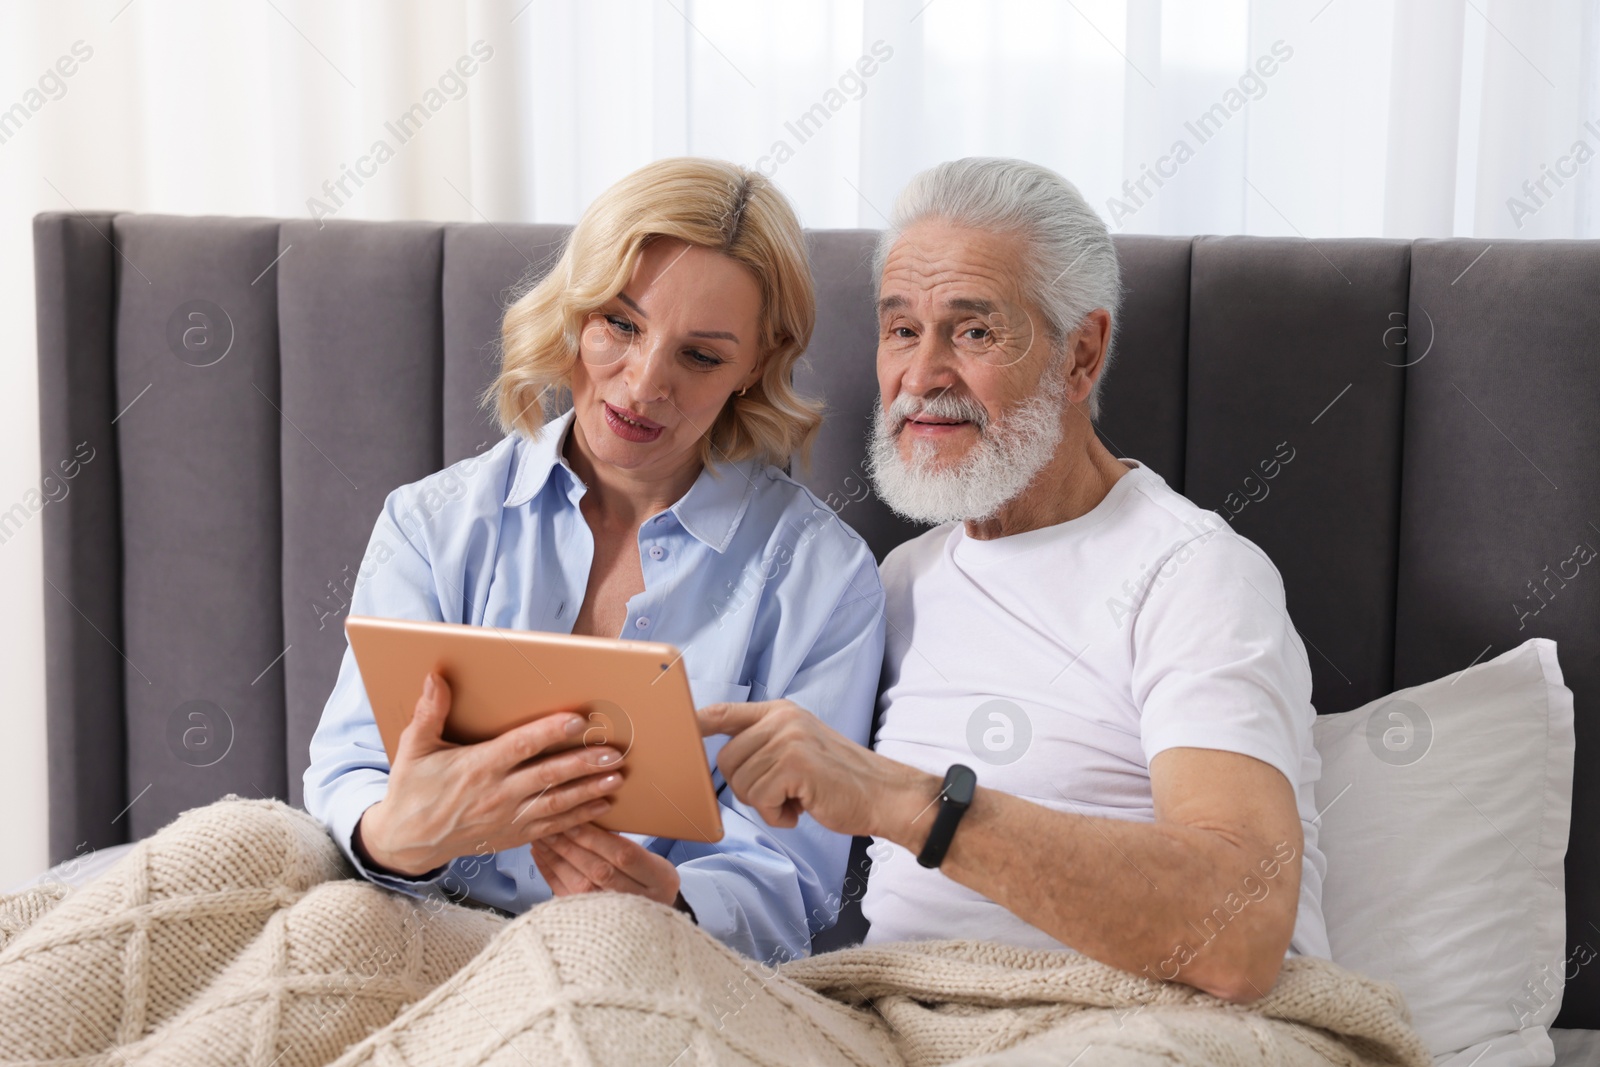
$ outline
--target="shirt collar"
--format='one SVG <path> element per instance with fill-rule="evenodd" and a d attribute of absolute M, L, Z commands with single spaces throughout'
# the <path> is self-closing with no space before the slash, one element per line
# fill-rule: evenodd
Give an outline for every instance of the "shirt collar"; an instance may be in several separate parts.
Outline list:
<path fill-rule="evenodd" d="M 503 507 L 516 507 L 526 504 L 541 492 L 556 468 L 564 470 L 569 481 L 569 488 L 583 485 L 565 461 L 563 450 L 567 434 L 573 421 L 573 413 L 570 409 L 558 417 L 547 421 L 533 437 L 521 436 L 517 447 L 516 468 Z"/>
<path fill-rule="evenodd" d="M 719 554 L 726 550 L 753 497 L 757 478 L 765 477 L 763 462 L 753 459 L 739 462 L 721 462 L 702 470 L 688 492 L 658 519 L 669 513 L 686 531 Z M 516 466 L 503 506 L 516 507 L 527 504 L 540 493 L 558 468 L 566 473 L 569 498 L 575 503 L 586 488 L 564 458 L 563 449 L 574 419 L 572 409 L 549 421 L 533 437 L 522 436 L 518 444 Z"/>
<path fill-rule="evenodd" d="M 765 476 L 760 460 L 746 460 L 737 463 L 725 461 L 703 469 L 690 489 L 670 510 L 685 530 L 719 554 L 725 551 L 748 507 L 755 491 L 756 479 Z"/>

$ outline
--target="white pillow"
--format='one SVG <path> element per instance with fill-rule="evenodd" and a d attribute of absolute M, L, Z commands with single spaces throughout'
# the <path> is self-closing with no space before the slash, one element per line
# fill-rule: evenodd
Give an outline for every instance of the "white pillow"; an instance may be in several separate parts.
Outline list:
<path fill-rule="evenodd" d="M 1554 641 L 1535 637 L 1508 652 L 1445 678 L 1403 690 L 1352 711 L 1318 716 L 1313 737 L 1324 768 L 1316 790 L 1320 848 L 1328 861 L 1322 906 L 1334 962 L 1397 984 L 1408 1001 L 1416 1027 L 1438 1063 L 1463 1067 L 1548 1067 L 1555 1059 L 1548 1028 L 1559 1009 L 1566 970 L 1564 869 L 1570 819 L 1574 751 L 1573 702 L 1558 665 Z"/>

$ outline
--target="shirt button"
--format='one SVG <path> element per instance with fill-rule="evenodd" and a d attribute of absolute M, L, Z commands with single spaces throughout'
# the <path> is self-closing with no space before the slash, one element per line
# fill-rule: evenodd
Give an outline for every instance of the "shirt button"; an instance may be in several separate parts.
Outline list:
<path fill-rule="evenodd" d="M 665 549 L 659 545 L 652 545 L 649 549 L 649 554 L 652 559 L 658 561 L 664 559 L 667 553 Z"/>
<path fill-rule="evenodd" d="M 637 619 L 635 624 L 637 629 L 644 630 L 648 628 L 650 624 L 650 618 L 641 616 Z"/>

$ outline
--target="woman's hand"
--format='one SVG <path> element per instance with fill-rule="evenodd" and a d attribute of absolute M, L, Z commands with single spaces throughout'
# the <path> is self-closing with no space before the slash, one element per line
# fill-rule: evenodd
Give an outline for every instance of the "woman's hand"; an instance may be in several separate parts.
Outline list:
<path fill-rule="evenodd" d="M 585 823 L 532 842 L 534 861 L 557 897 L 602 890 L 636 894 L 667 905 L 674 905 L 678 897 L 680 878 L 674 865 L 667 859 L 618 834 Z"/>
<path fill-rule="evenodd" d="M 548 714 L 487 741 L 466 746 L 445 741 L 441 734 L 452 701 L 448 683 L 438 674 L 430 674 L 411 720 L 401 737 L 384 798 L 363 813 L 353 837 L 358 854 L 390 872 L 414 878 L 464 855 L 486 855 L 525 844 L 603 815 L 612 806 L 607 798 L 621 783 L 620 752 L 607 746 L 581 747 L 553 753 L 548 750 L 573 744 L 589 725 L 581 713 Z"/>

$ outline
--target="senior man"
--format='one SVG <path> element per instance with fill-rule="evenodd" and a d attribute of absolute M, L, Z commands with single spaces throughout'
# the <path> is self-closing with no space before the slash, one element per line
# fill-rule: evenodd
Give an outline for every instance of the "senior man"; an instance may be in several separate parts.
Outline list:
<path fill-rule="evenodd" d="M 889 634 L 876 749 L 861 748 L 790 702 L 710 706 L 700 712 L 705 731 L 731 734 L 717 761 L 733 791 L 775 825 L 792 825 L 802 811 L 833 830 L 876 838 L 864 909 L 871 943 L 967 937 L 1031 948 L 1072 949 L 1123 970 L 1184 983 L 1232 1002 L 1254 1002 L 1272 988 L 1286 955 L 1329 956 L 1319 900 L 1325 862 L 1316 846 L 1311 681 L 1305 650 L 1288 617 L 1278 570 L 1257 546 L 1173 490 L 1148 466 L 1111 455 L 1093 430 L 1120 291 L 1117 257 L 1105 226 L 1071 184 L 1045 168 L 1016 160 L 961 159 L 920 174 L 901 196 L 879 249 L 877 370 L 881 394 L 869 464 L 878 493 L 901 515 L 938 526 L 892 552 L 882 565 Z"/>

